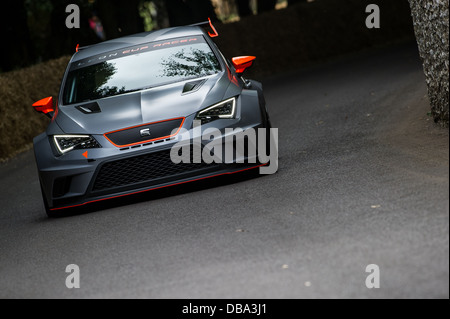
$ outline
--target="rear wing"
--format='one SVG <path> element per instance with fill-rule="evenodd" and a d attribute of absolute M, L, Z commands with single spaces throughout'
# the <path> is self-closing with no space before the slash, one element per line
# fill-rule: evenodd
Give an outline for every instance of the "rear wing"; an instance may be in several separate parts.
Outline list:
<path fill-rule="evenodd" d="M 212 23 L 211 19 L 209 18 L 208 17 L 208 21 L 203 22 L 189 25 L 192 26 L 204 26 L 209 25 L 213 32 L 212 33 L 208 31 L 208 35 L 212 38 L 220 36 L 219 35 L 217 31 Z"/>

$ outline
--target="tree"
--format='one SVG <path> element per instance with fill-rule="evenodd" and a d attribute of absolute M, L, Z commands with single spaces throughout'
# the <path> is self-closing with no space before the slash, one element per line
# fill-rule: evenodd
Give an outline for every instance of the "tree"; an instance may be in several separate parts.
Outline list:
<path fill-rule="evenodd" d="M 166 1 L 162 0 L 153 0 L 154 6 L 155 4 L 157 14 L 156 15 L 156 27 L 157 29 L 161 29 L 166 28 L 170 26 L 168 14 L 166 5 Z"/>

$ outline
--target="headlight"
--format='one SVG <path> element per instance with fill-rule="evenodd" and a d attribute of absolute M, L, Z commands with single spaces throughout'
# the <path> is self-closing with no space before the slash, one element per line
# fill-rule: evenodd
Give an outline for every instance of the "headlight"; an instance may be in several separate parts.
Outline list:
<path fill-rule="evenodd" d="M 236 98 L 234 97 L 207 108 L 201 111 L 197 114 L 196 119 L 202 121 L 202 124 L 210 122 L 217 119 L 231 119 L 235 118 L 236 108 Z"/>
<path fill-rule="evenodd" d="M 77 149 L 82 149 L 99 148 L 101 147 L 98 143 L 92 136 L 86 135 L 56 135 L 52 137 L 58 150 L 62 155 L 70 151 Z"/>

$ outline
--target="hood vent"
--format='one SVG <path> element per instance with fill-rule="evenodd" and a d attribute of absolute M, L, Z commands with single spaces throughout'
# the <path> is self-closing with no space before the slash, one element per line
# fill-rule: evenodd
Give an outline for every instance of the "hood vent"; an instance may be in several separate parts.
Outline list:
<path fill-rule="evenodd" d="M 183 94 L 186 94 L 195 92 L 199 90 L 206 81 L 206 79 L 202 79 L 204 80 L 199 80 L 191 82 L 186 83 L 183 89 Z"/>
<path fill-rule="evenodd" d="M 85 114 L 89 114 L 100 113 L 101 111 L 101 110 L 97 102 L 93 102 L 95 103 L 91 103 L 75 107 L 78 109 L 78 110 Z"/>

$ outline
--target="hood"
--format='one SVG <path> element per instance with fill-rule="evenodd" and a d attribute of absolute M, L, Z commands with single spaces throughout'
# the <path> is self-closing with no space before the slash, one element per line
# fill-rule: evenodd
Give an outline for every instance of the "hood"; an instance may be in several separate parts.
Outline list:
<path fill-rule="evenodd" d="M 96 100 L 101 112 L 86 114 L 76 108 L 93 102 L 60 107 L 55 120 L 59 127 L 67 134 L 102 134 L 121 129 L 170 119 L 189 116 L 207 107 L 233 96 L 228 94 L 236 94 L 237 87 L 233 85 L 235 89 L 229 91 L 230 81 L 225 71 L 216 75 L 207 78 L 200 88 L 183 94 L 186 85 L 199 80 L 185 81 L 132 93 Z"/>

